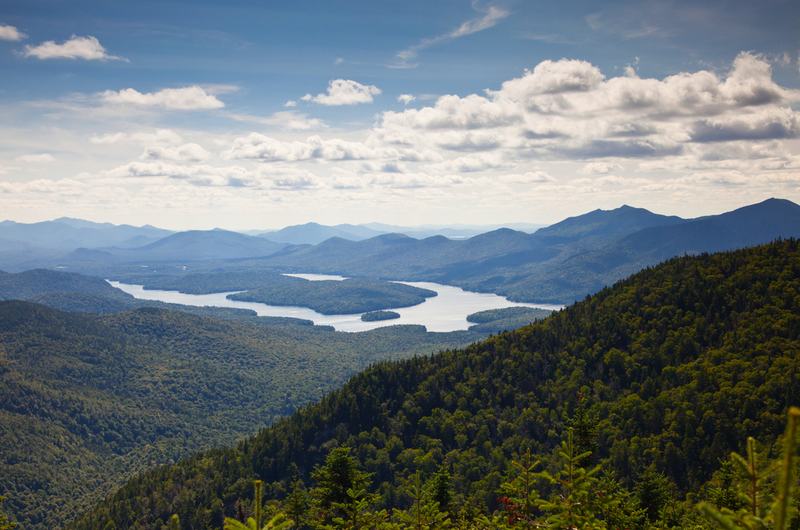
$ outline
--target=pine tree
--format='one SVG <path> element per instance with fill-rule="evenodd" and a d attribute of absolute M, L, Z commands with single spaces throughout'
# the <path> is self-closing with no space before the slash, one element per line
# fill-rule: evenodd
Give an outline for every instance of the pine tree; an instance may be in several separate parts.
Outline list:
<path fill-rule="evenodd" d="M 772 498 L 763 486 L 768 477 L 758 457 L 756 441 L 748 437 L 746 458 L 733 452 L 731 459 L 743 478 L 742 497 L 744 506 L 737 510 L 705 502 L 698 504 L 698 508 L 704 516 L 718 527 L 730 530 L 768 529 L 775 530 L 785 530 L 791 527 L 796 514 L 791 502 L 795 480 L 795 454 L 797 450 L 797 431 L 800 424 L 800 408 L 790 407 L 788 414 L 787 427 L 783 440 L 784 448 L 776 490 Z"/>
<path fill-rule="evenodd" d="M 411 507 L 407 510 L 395 510 L 394 515 L 397 520 L 403 524 L 403 528 L 418 530 L 443 530 L 452 528 L 452 523 L 448 514 L 440 509 L 439 503 L 431 493 L 438 494 L 447 501 L 449 497 L 449 490 L 446 494 L 442 489 L 446 490 L 442 475 L 438 479 L 435 475 L 432 481 L 424 485 L 422 484 L 421 473 L 417 471 L 414 478 L 414 482 L 409 492 L 412 502 Z"/>
<path fill-rule="evenodd" d="M 294 521 L 297 528 L 301 530 L 307 528 L 310 524 L 311 498 L 309 493 L 301 479 L 296 478 L 293 482 L 291 491 L 284 501 L 283 506 L 288 517 Z"/>
<path fill-rule="evenodd" d="M 262 526 L 262 490 L 263 484 L 261 480 L 254 480 L 253 517 L 248 517 L 245 523 L 233 518 L 225 518 L 224 523 L 224 530 L 288 530 L 294 526 L 294 522 L 283 513 L 279 513 L 274 516 Z"/>
<path fill-rule="evenodd" d="M 5 501 L 6 497 L 0 495 L 0 530 L 12 530 L 17 528 L 17 524 L 11 521 L 2 509 L 2 505 Z"/>
<path fill-rule="evenodd" d="M 540 464 L 539 460 L 532 460 L 529 449 L 522 458 L 513 460 L 511 464 L 511 472 L 506 481 L 501 485 L 499 501 L 507 515 L 508 524 L 515 528 L 534 528 L 536 507 L 542 502 L 535 484 L 539 478 L 536 469 Z"/>
<path fill-rule="evenodd" d="M 315 485 L 311 491 L 311 497 L 317 513 L 317 519 L 324 524 L 331 524 L 336 518 L 346 519 L 353 514 L 354 504 L 361 504 L 371 499 L 366 492 L 369 485 L 369 475 L 361 470 L 358 460 L 350 454 L 350 447 L 339 447 L 330 451 L 324 463 L 313 470 L 312 475 Z"/>

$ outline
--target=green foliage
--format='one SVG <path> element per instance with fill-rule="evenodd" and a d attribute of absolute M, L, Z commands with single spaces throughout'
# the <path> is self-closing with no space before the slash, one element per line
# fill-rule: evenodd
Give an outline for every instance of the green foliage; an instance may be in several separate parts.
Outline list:
<path fill-rule="evenodd" d="M 783 440 L 783 456 L 778 465 L 778 480 L 774 492 L 764 487 L 766 475 L 759 467 L 754 438 L 748 438 L 746 458 L 733 452 L 730 459 L 739 467 L 742 483 L 744 505 L 738 509 L 704 502 L 698 505 L 699 510 L 711 521 L 719 527 L 731 530 L 770 529 L 779 530 L 794 528 L 792 524 L 796 517 L 796 501 L 792 502 L 793 492 L 796 482 L 797 433 L 800 422 L 800 408 L 790 407 L 786 430 Z"/>
<path fill-rule="evenodd" d="M 263 508 L 262 504 L 263 496 L 263 482 L 255 479 L 254 484 L 253 517 L 248 517 L 245 524 L 234 518 L 226 517 L 223 526 L 224 530 L 287 530 L 294 527 L 294 522 L 282 513 L 276 514 L 262 525 L 263 519 L 262 512 Z"/>
<path fill-rule="evenodd" d="M 4 496 L 0 496 L 0 530 L 12 530 L 17 527 L 17 524 L 11 521 L 7 515 L 3 512 L 2 506 L 6 499 Z"/>
<path fill-rule="evenodd" d="M 231 515 L 244 477 L 261 476 L 268 497 L 281 500 L 288 492 L 295 469 L 305 481 L 333 447 L 347 446 L 371 476 L 379 498 L 374 510 L 408 507 L 398 489 L 419 471 L 428 477 L 444 464 L 451 471 L 455 512 L 452 522 L 495 517 L 501 487 L 515 454 L 537 454 L 555 482 L 537 487 L 553 517 L 585 517 L 579 504 L 584 484 L 599 485 L 616 495 L 612 504 L 595 510 L 607 523 L 613 518 L 635 520 L 635 511 L 612 506 L 637 507 L 636 481 L 651 467 L 675 485 L 675 501 L 652 503 L 669 525 L 679 526 L 696 515 L 678 502 L 688 493 L 698 493 L 725 457 L 752 434 L 770 446 L 781 434 L 786 407 L 800 400 L 800 243 L 790 240 L 736 252 L 678 258 L 634 276 L 544 320 L 460 350 L 398 362 L 378 363 L 356 376 L 342 388 L 231 449 L 205 454 L 137 477 L 108 500 L 109 504 L 88 515 L 77 528 L 95 528 L 112 519 L 119 527 L 145 527 L 164 516 L 148 510 L 148 506 L 174 506 L 184 522 L 195 528 L 207 528 L 203 514 L 215 504 Z M 555 452 L 570 424 L 574 433 L 567 459 Z M 575 501 L 564 515 L 555 504 L 558 495 Z M 610 480 L 594 468 L 599 464 L 620 481 Z"/>
<path fill-rule="evenodd" d="M 347 520 L 357 519 L 360 512 L 375 499 L 366 493 L 366 487 L 369 481 L 368 474 L 361 471 L 359 462 L 351 455 L 349 446 L 332 449 L 324 463 L 313 470 L 312 477 L 318 484 L 311 491 L 314 507 L 320 514 L 322 520 L 329 523 L 338 519 Z"/>
<path fill-rule="evenodd" d="M 396 312 L 392 311 L 386 311 L 383 310 L 379 311 L 373 311 L 361 314 L 361 320 L 366 322 L 379 321 L 390 320 L 400 318 L 400 314 Z"/>
<path fill-rule="evenodd" d="M 523 307 L 511 307 L 499 309 L 487 310 L 471 314 L 467 316 L 467 321 L 475 324 L 469 328 L 474 331 L 478 331 L 490 333 L 496 333 L 508 330 L 516 329 L 532 322 L 549 316 L 552 311 L 544 309 Z"/>
<path fill-rule="evenodd" d="M 71 520 L 124 483 L 132 474 L 177 461 L 200 450 L 229 445 L 322 396 L 358 370 L 379 360 L 414 355 L 470 342 L 480 335 L 467 332 L 429 334 L 421 327 L 396 327 L 355 334 L 339 333 L 320 327 L 209 319 L 183 313 L 148 308 L 120 314 L 97 316 L 62 313 L 42 306 L 19 302 L 0 302 L 0 466 L 0 491 L 9 494 L 8 510 L 25 529 L 45 528 Z M 215 496 L 196 518 L 206 524 L 221 525 L 224 505 L 221 496 Z M 181 501 L 154 505 L 162 525 L 177 511 L 186 527 L 200 524 L 178 508 Z M 244 464 L 233 460 L 226 464 L 238 469 Z M 212 472 L 209 481 L 221 480 L 222 476 Z"/>
<path fill-rule="evenodd" d="M 411 506 L 406 510 L 394 509 L 393 514 L 393 520 L 400 524 L 404 528 L 416 530 L 443 530 L 452 528 L 452 523 L 447 510 L 450 498 L 448 479 L 444 472 L 440 469 L 427 484 L 423 485 L 420 471 L 416 472 L 413 478 L 413 483 L 408 490 L 408 495 L 411 500 Z M 439 502 L 441 499 L 444 503 Z"/>

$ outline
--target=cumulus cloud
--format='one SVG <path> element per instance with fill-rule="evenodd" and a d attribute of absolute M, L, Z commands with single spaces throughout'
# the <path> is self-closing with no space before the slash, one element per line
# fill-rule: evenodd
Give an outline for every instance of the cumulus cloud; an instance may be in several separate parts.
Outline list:
<path fill-rule="evenodd" d="M 326 92 L 315 95 L 307 94 L 301 98 L 304 101 L 317 103 L 323 105 L 330 106 L 353 105 L 373 102 L 373 97 L 382 93 L 379 88 L 373 85 L 366 85 L 352 80 L 340 79 L 336 79 L 330 81 Z"/>
<path fill-rule="evenodd" d="M 47 164 L 51 162 L 55 162 L 56 158 L 49 153 L 36 153 L 38 154 L 25 155 L 21 155 L 14 159 L 18 162 L 21 162 L 25 164 Z"/>
<path fill-rule="evenodd" d="M 37 154 L 31 154 L 23 155 L 16 157 L 16 161 L 24 163 L 32 163 L 36 164 L 41 163 L 50 163 L 55 161 L 55 157 L 48 153 L 39 153 Z"/>
<path fill-rule="evenodd" d="M 227 159 L 249 159 L 267 162 L 286 161 L 300 161 L 317 159 L 326 160 L 361 160 L 375 157 L 375 151 L 361 142 L 354 142 L 338 139 L 332 139 L 326 140 L 318 136 L 312 136 L 303 141 L 284 141 L 256 133 L 252 133 L 245 137 L 236 138 L 230 148 L 223 153 L 223 157 Z"/>
<path fill-rule="evenodd" d="M 405 105 L 407 105 L 414 101 L 417 98 L 413 95 L 409 94 L 402 94 L 398 96 L 397 101 L 404 104 Z"/>
<path fill-rule="evenodd" d="M 57 59 L 65 59 L 76 60 L 74 59 L 107 61 L 112 60 L 126 60 L 123 58 L 109 54 L 96 37 L 92 36 L 79 36 L 73 35 L 71 38 L 61 43 L 53 41 L 46 41 L 37 45 L 27 45 L 24 50 L 23 54 L 27 57 L 34 57 L 42 60 Z"/>
<path fill-rule="evenodd" d="M 122 132 L 118 132 L 94 135 L 89 138 L 90 143 L 98 145 L 110 145 L 128 141 L 152 144 L 178 144 L 184 141 L 182 136 L 173 130 L 167 129 L 158 129 L 153 131 L 144 131 L 132 133 Z"/>
<path fill-rule="evenodd" d="M 162 160 L 186 162 L 199 162 L 207 160 L 210 155 L 206 149 L 195 143 L 188 143 L 183 145 L 173 146 L 166 146 L 160 145 L 150 146 L 146 148 L 141 156 L 142 160 Z"/>
<path fill-rule="evenodd" d="M 158 161 L 150 161 L 146 162 L 131 162 L 107 171 L 104 176 L 119 179 L 141 179 L 162 178 L 183 181 L 196 186 L 237 186 L 243 183 L 249 183 L 253 180 L 250 172 L 245 168 L 237 166 L 219 167 L 203 164 L 187 165 Z"/>
<path fill-rule="evenodd" d="M 800 133 L 800 116 L 789 108 L 782 109 L 772 109 L 765 112 L 713 119 L 702 120 L 695 123 L 691 131 L 691 139 L 696 142 L 723 142 L 739 140 L 763 140 L 796 138 Z"/>
<path fill-rule="evenodd" d="M 383 125 L 388 128 L 398 126 L 403 127 L 433 129 L 469 129 L 499 127 L 521 121 L 519 109 L 502 101 L 494 101 L 474 94 L 463 97 L 452 95 L 443 96 L 438 99 L 433 107 L 425 107 L 418 109 L 411 109 L 400 112 L 385 112 L 382 117 Z"/>
<path fill-rule="evenodd" d="M 622 170 L 622 166 L 616 162 L 599 161 L 585 164 L 581 170 L 581 173 L 591 175 L 603 175 Z"/>
<path fill-rule="evenodd" d="M 7 25 L 0 24 L 0 40 L 6 41 L 10 41 L 14 42 L 22 40 L 28 36 L 18 30 L 15 26 Z"/>
<path fill-rule="evenodd" d="M 161 108 L 169 110 L 209 110 L 223 108 L 224 103 L 204 88 L 195 85 L 178 88 L 163 89 L 155 92 L 143 93 L 131 88 L 115 91 L 106 91 L 101 93 L 101 97 L 104 102 L 115 105 L 124 105 L 147 108 Z"/>

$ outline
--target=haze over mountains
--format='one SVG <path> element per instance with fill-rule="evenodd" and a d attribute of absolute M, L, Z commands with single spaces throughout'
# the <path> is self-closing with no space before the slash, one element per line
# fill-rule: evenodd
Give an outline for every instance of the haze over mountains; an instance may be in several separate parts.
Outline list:
<path fill-rule="evenodd" d="M 378 225 L 346 225 L 326 226 L 310 223 L 256 236 L 223 230 L 196 230 L 174 233 L 148 226 L 138 227 L 107 225 L 69 219 L 26 225 L 7 221 L 0 225 L 0 269 L 15 271 L 37 267 L 58 268 L 120 279 L 134 279 L 147 285 L 150 274 L 191 274 L 196 272 L 245 271 L 315 272 L 393 280 L 424 280 L 456 285 L 475 291 L 499 293 L 517 301 L 566 303 L 596 291 L 640 269 L 676 255 L 732 249 L 800 235 L 800 206 L 788 200 L 771 199 L 730 212 L 688 220 L 627 206 L 611 210 L 596 210 L 529 233 L 504 227 L 461 240 L 438 235 L 418 239 L 402 233 L 379 233 Z"/>

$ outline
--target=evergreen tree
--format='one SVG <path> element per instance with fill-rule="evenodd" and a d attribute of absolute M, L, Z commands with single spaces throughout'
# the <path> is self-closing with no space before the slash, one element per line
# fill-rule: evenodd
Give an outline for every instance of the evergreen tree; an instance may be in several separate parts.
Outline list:
<path fill-rule="evenodd" d="M 244 523 L 236 519 L 230 518 L 225 518 L 224 525 L 224 530 L 288 530 L 294 526 L 293 521 L 287 518 L 285 514 L 279 513 L 274 516 L 262 526 L 262 514 L 263 510 L 262 505 L 262 492 L 263 484 L 261 480 L 254 480 L 253 516 L 248 518 Z"/>
<path fill-rule="evenodd" d="M 312 473 L 312 479 L 316 482 L 311 491 L 311 495 L 317 514 L 317 519 L 325 524 L 330 524 L 336 519 L 347 519 L 355 513 L 356 505 L 363 507 L 364 503 L 368 503 L 373 500 L 367 493 L 369 482 L 369 475 L 361 470 L 359 462 L 355 457 L 351 456 L 349 447 L 339 447 L 332 450 L 327 456 L 324 464 L 316 467 Z"/>
<path fill-rule="evenodd" d="M 12 530 L 16 528 L 17 524 L 11 521 L 2 509 L 2 505 L 5 501 L 6 497 L 0 495 L 0 530 Z"/>
<path fill-rule="evenodd" d="M 421 473 L 416 471 L 414 481 L 409 493 L 412 503 L 408 510 L 395 510 L 394 514 L 396 519 L 402 524 L 404 528 L 416 530 L 443 530 L 452 528 L 452 523 L 448 514 L 441 510 L 439 502 L 435 498 L 436 493 L 446 500 L 450 495 L 443 476 L 436 477 L 437 473 L 432 480 L 423 486 L 421 479 Z"/>
<path fill-rule="evenodd" d="M 507 516 L 507 522 L 513 528 L 535 528 L 535 516 L 537 507 L 542 501 L 536 488 L 536 483 L 539 478 L 536 469 L 540 464 L 540 460 L 533 460 L 529 449 L 523 457 L 512 461 L 510 474 L 500 488 L 501 495 L 498 500 Z"/>
<path fill-rule="evenodd" d="M 662 511 L 675 501 L 675 497 L 674 486 L 666 476 L 658 471 L 651 465 L 641 474 L 636 481 L 634 489 L 640 505 L 643 508 L 648 519 L 651 523 L 657 521 L 662 515 Z"/>
<path fill-rule="evenodd" d="M 796 525 L 796 507 L 793 502 L 793 492 L 796 480 L 795 476 L 798 426 L 800 425 L 800 408 L 790 407 L 788 414 L 787 426 L 783 441 L 783 457 L 780 463 L 778 481 L 773 495 L 764 486 L 767 476 L 758 457 L 756 442 L 753 438 L 748 438 L 746 458 L 733 452 L 731 456 L 732 461 L 739 469 L 743 478 L 741 487 L 743 491 L 742 497 L 744 506 L 736 510 L 706 502 L 698 504 L 698 509 L 711 521 L 720 528 L 732 530 L 768 529 L 773 530 L 785 530 Z"/>

